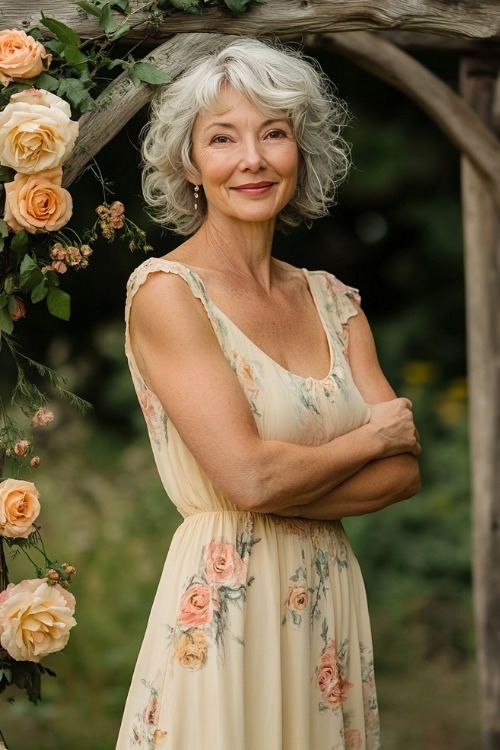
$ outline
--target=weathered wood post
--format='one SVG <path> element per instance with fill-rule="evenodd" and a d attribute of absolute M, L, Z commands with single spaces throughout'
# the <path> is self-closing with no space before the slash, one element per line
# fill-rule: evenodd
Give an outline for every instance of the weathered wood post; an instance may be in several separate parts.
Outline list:
<path fill-rule="evenodd" d="M 462 157 L 463 175 L 462 182 L 467 308 L 468 367 L 470 410 L 470 434 L 472 469 L 473 562 L 475 618 L 480 689 L 480 700 L 484 750 L 500 750 L 500 210 L 494 204 L 488 187 L 467 158 Z M 496 90 L 499 67 L 499 58 L 466 57 L 461 62 L 461 88 L 464 97 L 488 126 L 495 129 Z"/>

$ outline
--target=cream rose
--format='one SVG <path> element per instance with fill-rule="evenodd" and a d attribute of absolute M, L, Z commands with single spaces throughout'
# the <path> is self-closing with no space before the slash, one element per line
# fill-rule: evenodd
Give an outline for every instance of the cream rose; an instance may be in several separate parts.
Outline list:
<path fill-rule="evenodd" d="M 74 146 L 79 130 L 79 124 L 71 120 L 71 111 L 69 105 L 59 97 L 45 90 L 30 89 L 12 95 L 8 104 L 0 114 L 0 163 L 26 175 L 60 167 L 69 155 Z"/>
<path fill-rule="evenodd" d="M 46 579 L 23 580 L 17 585 L 10 584 L 0 598 L 0 644 L 14 660 L 38 662 L 45 655 L 61 650 L 65 646 L 69 638 L 69 631 L 76 623 L 74 617 L 75 601 L 74 596 L 58 585 L 49 585 Z"/>
<path fill-rule="evenodd" d="M 179 662 L 182 667 L 194 670 L 198 669 L 205 664 L 208 653 L 208 649 L 205 634 L 201 631 L 197 630 L 182 634 L 172 655 L 173 659 Z"/>
<path fill-rule="evenodd" d="M 309 595 L 308 588 L 306 582 L 292 582 L 289 587 L 287 594 L 287 605 L 289 609 L 298 612 L 303 610 L 307 607 Z"/>
<path fill-rule="evenodd" d="M 47 53 L 43 45 L 22 31 L 15 29 L 0 30 L 0 81 L 5 85 L 16 79 L 23 79 L 35 77 L 43 71 L 43 60 L 50 62 L 51 55 Z"/>
<path fill-rule="evenodd" d="M 0 483 L 0 535 L 11 538 L 26 538 L 34 529 L 33 524 L 40 512 L 39 493 L 33 483 L 10 478 Z"/>
<path fill-rule="evenodd" d="M 41 172 L 36 175 L 30 175 L 16 174 L 13 182 L 4 184 L 6 201 L 4 220 L 12 230 L 18 231 L 24 228 L 32 234 L 38 230 L 55 231 L 66 225 L 72 214 L 72 199 L 70 193 L 61 187 L 62 175 L 62 168 Z"/>

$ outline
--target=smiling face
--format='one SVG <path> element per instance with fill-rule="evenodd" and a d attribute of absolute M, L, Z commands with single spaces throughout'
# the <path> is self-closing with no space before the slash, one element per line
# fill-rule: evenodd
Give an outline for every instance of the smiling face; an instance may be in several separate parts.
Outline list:
<path fill-rule="evenodd" d="M 259 222 L 272 221 L 293 196 L 297 182 L 299 153 L 289 122 L 278 115 L 270 117 L 260 112 L 253 103 L 229 86 L 223 91 L 221 112 L 203 112 L 198 115 L 192 133 L 193 144 L 192 159 L 200 175 L 187 175 L 192 184 L 202 184 L 207 204 L 207 214 L 209 218 L 216 215 L 244 222 Z"/>

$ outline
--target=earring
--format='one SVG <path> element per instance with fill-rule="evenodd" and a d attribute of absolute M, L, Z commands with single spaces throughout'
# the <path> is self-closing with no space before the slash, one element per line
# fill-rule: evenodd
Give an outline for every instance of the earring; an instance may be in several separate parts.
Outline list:
<path fill-rule="evenodd" d="M 200 187 L 199 185 L 195 185 L 194 188 L 194 211 L 196 212 L 198 209 L 198 203 L 199 191 Z"/>

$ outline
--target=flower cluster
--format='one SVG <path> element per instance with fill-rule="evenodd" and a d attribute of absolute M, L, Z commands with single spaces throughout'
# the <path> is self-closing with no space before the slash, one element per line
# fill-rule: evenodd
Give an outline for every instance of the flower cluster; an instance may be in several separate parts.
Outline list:
<path fill-rule="evenodd" d="M 40 696 L 40 677 L 45 672 L 51 672 L 39 665 L 39 661 L 46 655 L 59 651 L 65 647 L 74 624 L 75 598 L 67 589 L 76 570 L 74 566 L 66 563 L 60 565 L 48 560 L 36 521 L 40 512 L 40 494 L 33 483 L 25 480 L 9 478 L 0 483 L 0 639 L 0 693 L 12 684 L 26 690 L 30 699 L 36 703 Z M 13 550 L 13 554 L 21 552 L 26 555 L 35 568 L 36 578 L 23 580 L 16 584 L 10 583 L 5 551 L 5 546 Z M 47 423 L 48 413 L 36 415 L 41 424 Z M 22 453 L 28 447 L 19 443 L 13 449 Z M 41 564 L 34 559 L 34 552 L 41 556 Z"/>

